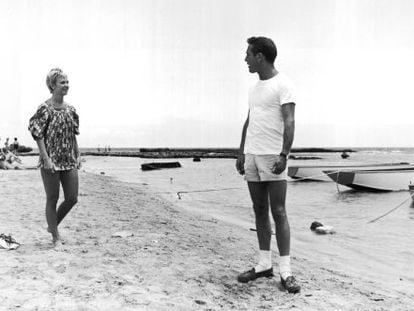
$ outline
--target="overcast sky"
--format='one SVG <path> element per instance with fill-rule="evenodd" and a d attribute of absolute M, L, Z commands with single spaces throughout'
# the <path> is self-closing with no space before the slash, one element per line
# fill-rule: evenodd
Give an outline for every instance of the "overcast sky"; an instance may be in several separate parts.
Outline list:
<path fill-rule="evenodd" d="M 414 71 L 414 0 L 181 0 L 66 0 L 1 0 L 0 5 L 0 96 L 1 110 L 0 135 L 2 144 L 5 137 L 18 137 L 22 144 L 36 146 L 27 129 L 28 120 L 40 103 L 50 96 L 45 83 L 46 74 L 53 67 L 59 66 L 67 73 L 71 87 L 66 100 L 77 108 L 81 123 L 79 141 L 81 147 L 111 146 L 116 147 L 238 147 L 241 129 L 248 112 L 247 89 L 258 77 L 248 72 L 244 61 L 247 37 L 262 35 L 271 37 L 278 47 L 279 53 L 275 66 L 293 80 L 297 97 L 295 147 L 348 147 L 397 146 L 414 147 L 414 139 L 412 134 L 414 97 L 411 75 Z"/>

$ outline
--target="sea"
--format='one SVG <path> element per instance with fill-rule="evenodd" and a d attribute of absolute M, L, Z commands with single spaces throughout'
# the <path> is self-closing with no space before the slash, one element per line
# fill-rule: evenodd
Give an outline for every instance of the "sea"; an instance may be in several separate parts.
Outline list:
<path fill-rule="evenodd" d="M 289 180 L 286 205 L 291 231 L 291 250 L 293 271 L 295 255 L 313 262 L 325 269 L 346 275 L 364 278 L 374 284 L 378 282 L 387 287 L 414 295 L 414 204 L 408 191 L 384 192 L 370 192 L 358 191 L 339 185 L 334 182 L 317 182 Z M 135 184 L 149 194 L 161 197 L 179 209 L 188 210 L 213 219 L 218 219 L 246 230 L 246 234 L 255 235 L 252 205 L 244 178 L 237 173 L 234 159 L 212 159 L 202 158 L 200 162 L 194 162 L 192 158 L 168 159 L 154 159 L 129 157 L 85 156 L 82 171 L 110 177 L 123 182 Z M 295 155 L 320 158 L 309 160 L 289 160 L 289 165 L 341 165 L 414 162 L 414 148 L 355 148 L 348 159 L 341 159 L 341 152 L 321 153 L 301 153 Z M 141 163 L 179 161 L 182 167 L 150 171 L 141 171 Z M 334 228 L 335 234 L 320 235 L 310 230 L 310 224 L 315 221 Z M 115 151 L 135 151 L 132 147 Z M 276 243 L 272 244 L 274 251 L 277 257 Z"/>

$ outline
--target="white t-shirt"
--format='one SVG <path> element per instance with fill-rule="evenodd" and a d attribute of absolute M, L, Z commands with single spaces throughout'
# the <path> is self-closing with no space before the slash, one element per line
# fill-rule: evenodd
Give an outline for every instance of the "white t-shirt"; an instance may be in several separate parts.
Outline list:
<path fill-rule="evenodd" d="M 282 113 L 282 105 L 285 104 L 295 102 L 292 93 L 292 83 L 285 75 L 278 73 L 277 75 L 267 80 L 260 80 L 250 89 L 248 102 L 249 106 L 249 123 L 246 134 L 244 150 L 245 154 L 263 155 L 268 154 L 278 154 L 282 151 L 283 143 L 283 135 L 284 127 Z"/>

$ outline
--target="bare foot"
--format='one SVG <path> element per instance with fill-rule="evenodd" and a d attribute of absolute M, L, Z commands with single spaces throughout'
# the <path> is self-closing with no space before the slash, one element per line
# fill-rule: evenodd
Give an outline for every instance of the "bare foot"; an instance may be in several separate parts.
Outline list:
<path fill-rule="evenodd" d="M 60 240 L 62 244 L 65 244 L 65 239 L 59 234 L 61 233 L 57 233 L 58 237 L 57 240 Z M 51 230 L 48 226 L 47 229 L 46 229 L 48 233 L 52 234 L 52 239 L 53 237 L 53 235 Z"/>
<path fill-rule="evenodd" d="M 66 250 L 61 240 L 59 239 L 53 242 L 54 246 L 54 250 L 57 251 L 61 252 L 66 251 Z"/>

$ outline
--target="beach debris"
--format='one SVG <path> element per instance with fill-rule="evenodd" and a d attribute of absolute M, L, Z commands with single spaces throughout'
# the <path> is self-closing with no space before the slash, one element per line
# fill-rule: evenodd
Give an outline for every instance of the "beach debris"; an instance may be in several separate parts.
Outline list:
<path fill-rule="evenodd" d="M 133 233 L 132 232 L 124 231 L 121 231 L 113 233 L 111 237 L 117 237 L 124 238 L 133 236 Z"/>
<path fill-rule="evenodd" d="M 317 221 L 313 221 L 310 227 L 310 229 L 313 231 L 315 231 L 316 228 L 319 227 L 323 226 L 323 224 Z"/>
<path fill-rule="evenodd" d="M 255 228 L 251 228 L 248 230 L 252 231 L 257 232 L 257 229 Z M 275 235 L 276 235 L 276 234 L 272 229 L 272 233 L 270 234 Z"/>
<path fill-rule="evenodd" d="M 196 155 L 193 159 L 193 162 L 201 162 L 201 158 L 197 156 Z"/>
<path fill-rule="evenodd" d="M 197 300 L 199 299 L 195 300 L 195 303 L 201 305 L 206 305 L 207 303 L 205 301 L 201 300 Z"/>
<path fill-rule="evenodd" d="M 11 250 L 17 249 L 20 245 L 10 234 L 8 235 L 6 235 L 2 233 L 1 235 L 0 233 L 0 249 L 4 249 Z"/>
<path fill-rule="evenodd" d="M 105 175 L 105 172 L 100 172 L 101 175 Z"/>
<path fill-rule="evenodd" d="M 321 234 L 332 234 L 336 233 L 336 232 L 332 226 L 320 226 L 315 229 L 315 232 Z"/>
<path fill-rule="evenodd" d="M 332 226 L 326 226 L 321 223 L 317 221 L 313 221 L 310 227 L 310 228 L 313 232 L 314 231 L 319 234 L 332 234 L 336 233 L 336 232 Z"/>

